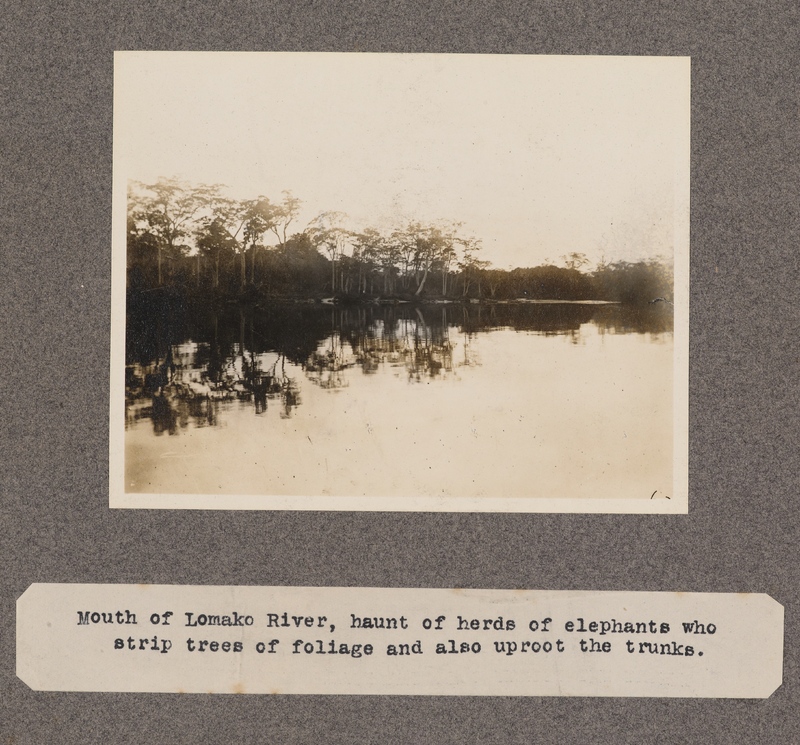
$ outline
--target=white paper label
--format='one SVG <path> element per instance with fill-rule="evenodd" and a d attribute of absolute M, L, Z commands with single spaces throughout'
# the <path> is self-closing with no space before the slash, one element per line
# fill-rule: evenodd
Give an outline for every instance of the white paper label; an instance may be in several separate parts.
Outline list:
<path fill-rule="evenodd" d="M 203 586 L 33 584 L 17 601 L 17 675 L 34 690 L 65 691 L 315 694 L 699 697 L 767 698 L 782 682 L 783 607 L 766 595 L 687 593 Z"/>

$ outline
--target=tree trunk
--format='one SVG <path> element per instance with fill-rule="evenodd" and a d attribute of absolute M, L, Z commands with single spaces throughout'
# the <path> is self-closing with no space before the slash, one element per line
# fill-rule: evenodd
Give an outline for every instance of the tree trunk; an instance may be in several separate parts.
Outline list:
<path fill-rule="evenodd" d="M 415 293 L 415 296 L 419 296 L 423 289 L 429 272 L 429 268 L 430 267 L 426 266 L 421 280 L 419 285 Z"/>

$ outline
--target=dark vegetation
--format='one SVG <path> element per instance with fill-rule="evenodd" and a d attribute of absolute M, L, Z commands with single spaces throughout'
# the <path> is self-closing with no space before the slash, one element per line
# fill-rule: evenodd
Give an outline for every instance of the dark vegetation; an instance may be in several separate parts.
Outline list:
<path fill-rule="evenodd" d="M 604 262 L 588 272 L 586 255 L 575 251 L 561 258 L 563 266 L 547 265 L 501 270 L 480 259 L 480 240 L 462 235 L 461 225 L 429 225 L 415 222 L 387 233 L 369 227 L 361 231 L 345 230 L 343 214 L 323 212 L 300 232 L 289 232 L 296 222 L 301 202 L 287 191 L 277 203 L 264 196 L 242 201 L 224 197 L 220 186 L 194 187 L 174 179 L 161 179 L 153 185 L 134 184 L 129 194 L 127 236 L 128 295 L 138 302 L 148 293 L 170 297 L 169 303 L 257 302 L 263 300 L 311 300 L 334 299 L 340 303 L 411 301 L 491 302 L 531 300 L 600 300 L 642 305 L 658 298 L 672 298 L 672 268 L 664 261 Z"/>

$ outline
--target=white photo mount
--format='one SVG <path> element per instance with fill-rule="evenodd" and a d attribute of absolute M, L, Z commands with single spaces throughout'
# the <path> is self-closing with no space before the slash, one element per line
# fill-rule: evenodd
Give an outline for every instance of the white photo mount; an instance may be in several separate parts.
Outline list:
<path fill-rule="evenodd" d="M 111 508 L 640 513 L 685 514 L 688 510 L 688 420 L 690 69 L 689 58 L 280 53 L 118 52 L 115 57 L 114 167 L 110 459 Z M 145 438 L 149 422 L 126 417 L 126 293 L 128 189 L 173 176 L 193 185 L 226 184 L 230 195 L 242 199 L 267 194 L 277 202 L 285 188 L 305 202 L 295 227 L 299 233 L 323 211 L 346 212 L 360 228 L 443 219 L 460 223 L 483 243 L 482 257 L 498 269 L 538 266 L 562 254 L 584 253 L 596 268 L 601 261 L 633 264 L 666 253 L 673 270 L 673 297 L 651 298 L 646 312 L 672 312 L 672 328 L 659 337 L 646 330 L 629 332 L 578 318 L 578 335 L 508 324 L 509 313 L 552 312 L 524 297 L 501 303 L 432 295 L 424 306 L 398 301 L 391 321 L 426 339 L 436 333 L 430 318 L 450 313 L 440 327 L 465 336 L 448 342 L 450 355 L 477 350 L 479 365 L 452 366 L 457 379 L 408 381 L 408 368 L 382 360 L 381 374 L 370 377 L 354 363 L 341 374 L 351 380 L 335 392 L 303 377 L 313 366 L 299 358 L 289 362 L 302 387 L 294 418 L 271 415 L 280 433 L 251 416 L 239 430 L 230 420 L 204 428 L 202 443 L 190 446 L 193 425 Z M 498 315 L 494 325 L 467 324 L 481 309 Z M 399 407 L 382 419 L 377 400 Z M 243 377 L 241 362 L 233 362 L 231 377 Z M 312 312 L 338 313 L 319 301 Z M 342 346 L 355 360 L 360 355 L 351 342 Z M 381 318 L 365 324 L 372 337 Z M 296 307 L 304 297 L 282 298 Z M 582 371 L 591 368 L 597 386 Z"/>

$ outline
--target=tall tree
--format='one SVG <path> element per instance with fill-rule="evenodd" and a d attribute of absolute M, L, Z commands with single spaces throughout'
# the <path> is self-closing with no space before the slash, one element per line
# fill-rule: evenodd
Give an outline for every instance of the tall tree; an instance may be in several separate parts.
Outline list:
<path fill-rule="evenodd" d="M 377 267 L 384 269 L 383 263 L 386 257 L 386 239 L 377 229 L 367 227 L 364 231 L 353 234 L 353 255 L 358 264 L 359 278 L 359 292 L 367 293 L 367 280 L 371 283 Z"/>
<path fill-rule="evenodd" d="M 135 183 L 129 197 L 130 212 L 135 222 L 143 224 L 148 232 L 156 237 L 158 246 L 157 273 L 158 284 L 163 285 L 163 256 L 166 250 L 171 257 L 180 244 L 180 240 L 190 234 L 193 220 L 219 192 L 219 186 L 204 186 L 194 187 L 176 178 L 161 178 L 152 184 Z"/>
<path fill-rule="evenodd" d="M 458 233 L 462 226 L 462 223 L 453 223 L 449 228 L 446 234 L 446 241 L 442 247 L 439 259 L 441 265 L 442 277 L 442 293 L 443 297 L 447 297 L 448 287 L 448 281 L 451 265 L 457 260 L 456 245 L 466 239 L 461 238 Z"/>
<path fill-rule="evenodd" d="M 584 253 L 572 252 L 562 256 L 562 261 L 563 259 L 566 268 L 572 270 L 579 270 L 590 263 L 588 258 Z"/>
<path fill-rule="evenodd" d="M 270 230 L 274 230 L 280 218 L 280 207 L 271 203 L 267 197 L 259 196 L 257 199 L 243 201 L 242 206 L 245 220 L 243 234 L 244 247 L 245 253 L 249 247 L 251 254 L 251 282 L 255 284 L 256 255 L 259 247 L 263 247 L 260 242 L 263 235 Z"/>
<path fill-rule="evenodd" d="M 320 213 L 307 227 L 305 231 L 315 246 L 327 254 L 331 262 L 331 286 L 332 292 L 336 292 L 336 264 L 344 254 L 344 250 L 351 233 L 342 226 L 346 216 L 340 212 L 331 211 Z"/>
<path fill-rule="evenodd" d="M 215 231 L 226 232 L 229 240 L 228 244 L 240 258 L 240 282 L 243 289 L 246 285 L 246 253 L 247 249 L 246 228 L 248 221 L 252 219 L 251 204 L 248 200 L 240 201 L 216 195 L 209 203 L 209 214 L 203 222 L 207 225 L 215 224 Z"/>
<path fill-rule="evenodd" d="M 203 223 L 198 229 L 196 235 L 196 243 L 199 254 L 210 259 L 213 267 L 213 287 L 218 289 L 220 282 L 220 267 L 223 259 L 227 256 L 233 256 L 237 251 L 238 243 L 231 235 L 226 225 L 220 219 L 212 219 Z"/>
<path fill-rule="evenodd" d="M 416 240 L 412 224 L 404 229 L 397 229 L 392 232 L 389 238 L 389 241 L 392 248 L 392 252 L 395 256 L 399 267 L 402 288 L 407 291 L 413 272 L 417 250 Z"/>
<path fill-rule="evenodd" d="M 462 238 L 460 241 L 462 249 L 462 260 L 458 263 L 462 273 L 463 289 L 463 296 L 466 297 L 473 282 L 477 280 L 478 286 L 478 294 L 480 297 L 481 291 L 480 283 L 483 272 L 490 266 L 490 262 L 478 259 L 478 255 L 482 247 L 481 240 L 472 238 Z"/>
<path fill-rule="evenodd" d="M 415 296 L 419 296 L 422 292 L 430 272 L 436 262 L 441 262 L 443 258 L 452 248 L 452 238 L 438 227 L 424 227 L 417 223 L 412 225 L 409 229 L 414 236 L 416 246 L 415 265 L 422 274 L 415 292 Z"/>
<path fill-rule="evenodd" d="M 272 218 L 269 228 L 276 236 L 280 245 L 284 245 L 287 240 L 287 233 L 289 225 L 294 221 L 299 213 L 302 202 L 299 198 L 294 197 L 289 189 L 282 192 L 283 199 L 280 205 L 273 205 Z"/>

